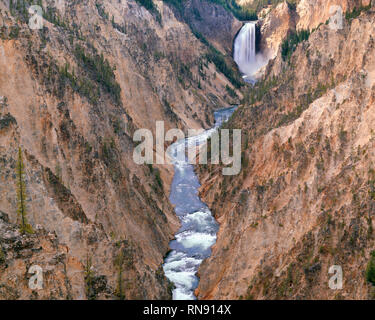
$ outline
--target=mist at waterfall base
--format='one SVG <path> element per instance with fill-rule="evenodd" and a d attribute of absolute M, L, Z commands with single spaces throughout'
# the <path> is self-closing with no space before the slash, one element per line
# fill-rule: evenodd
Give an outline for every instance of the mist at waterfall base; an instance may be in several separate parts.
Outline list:
<path fill-rule="evenodd" d="M 244 80 L 253 83 L 257 80 L 257 74 L 260 69 L 266 65 L 268 61 L 267 57 L 265 57 L 260 53 L 256 54 L 256 22 L 249 22 L 244 25 L 241 29 L 236 38 L 234 44 L 234 60 L 238 66 L 239 70 L 243 75 Z"/>
<path fill-rule="evenodd" d="M 198 193 L 200 185 L 197 175 L 195 174 L 193 165 L 189 164 L 188 160 L 180 150 L 205 143 L 212 134 L 223 122 L 227 121 L 237 107 L 233 107 L 214 112 L 215 122 L 215 127 L 205 131 L 199 135 L 178 141 L 171 145 L 168 152 L 174 166 L 175 172 L 171 186 L 170 201 L 175 207 L 175 211 L 181 223 L 181 227 L 170 244 L 171 251 L 167 256 L 164 262 L 163 268 L 167 278 L 174 283 L 173 300 L 195 300 L 194 290 L 197 288 L 199 280 L 196 274 L 202 261 L 210 256 L 211 252 L 211 247 L 216 241 L 216 234 L 218 230 L 218 224 L 212 215 L 207 205 L 200 200 Z"/>

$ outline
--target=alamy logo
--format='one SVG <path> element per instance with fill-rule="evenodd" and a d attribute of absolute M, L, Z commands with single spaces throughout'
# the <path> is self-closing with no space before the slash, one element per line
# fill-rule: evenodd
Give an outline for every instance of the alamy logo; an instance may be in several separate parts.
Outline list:
<path fill-rule="evenodd" d="M 30 274 L 34 274 L 30 277 L 29 282 L 29 288 L 33 290 L 39 290 L 43 289 L 43 269 L 38 265 L 33 265 L 29 268 L 28 273 Z"/>
<path fill-rule="evenodd" d="M 335 290 L 341 290 L 343 287 L 343 272 L 342 267 L 337 265 L 334 265 L 330 267 L 328 273 L 333 275 L 329 280 L 329 281 L 328 285 L 330 289 Z"/>
<path fill-rule="evenodd" d="M 182 130 L 176 129 L 171 129 L 165 133 L 164 125 L 164 121 L 156 121 L 156 145 L 154 149 L 154 138 L 152 132 L 147 129 L 139 129 L 134 134 L 133 141 L 137 142 L 141 142 L 134 150 L 133 159 L 136 164 L 171 164 L 177 161 L 192 164 L 208 164 L 208 143 L 210 147 L 210 164 L 219 164 L 220 162 L 226 166 L 223 170 L 223 175 L 236 175 L 240 173 L 241 169 L 241 129 L 212 129 L 206 132 L 201 130 L 189 129 L 187 138 Z M 176 141 L 178 141 L 169 146 L 165 152 L 165 143 Z"/>
<path fill-rule="evenodd" d="M 334 5 L 330 7 L 329 12 L 330 15 L 329 24 L 330 29 L 335 30 L 339 30 L 343 29 L 343 10 L 341 6 L 337 5 Z"/>
<path fill-rule="evenodd" d="M 43 9 L 41 6 L 37 5 L 31 5 L 28 10 L 30 17 L 28 23 L 29 28 L 33 30 L 39 30 L 43 29 L 44 26 Z M 54 1 L 55 5 L 55 8 L 59 11 L 61 15 L 65 15 L 65 0 L 56 0 Z"/>
<path fill-rule="evenodd" d="M 28 24 L 30 29 L 35 30 L 39 30 L 43 28 L 43 10 L 40 6 L 36 5 L 31 5 L 33 6 L 30 6 L 28 11 L 31 16 Z"/>

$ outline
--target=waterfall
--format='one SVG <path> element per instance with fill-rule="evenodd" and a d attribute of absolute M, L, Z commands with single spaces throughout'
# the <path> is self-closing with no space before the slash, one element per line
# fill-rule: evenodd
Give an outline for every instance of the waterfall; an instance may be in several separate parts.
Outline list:
<path fill-rule="evenodd" d="M 255 62 L 256 50 L 256 27 L 254 22 L 249 22 L 251 23 L 247 23 L 243 26 L 235 40 L 234 47 L 234 59 L 240 68 L 244 67 Z"/>
<path fill-rule="evenodd" d="M 256 22 L 247 22 L 241 29 L 236 38 L 234 42 L 234 60 L 243 74 L 245 79 L 252 81 L 254 80 L 253 75 L 262 67 L 268 62 L 261 54 L 256 54 Z"/>

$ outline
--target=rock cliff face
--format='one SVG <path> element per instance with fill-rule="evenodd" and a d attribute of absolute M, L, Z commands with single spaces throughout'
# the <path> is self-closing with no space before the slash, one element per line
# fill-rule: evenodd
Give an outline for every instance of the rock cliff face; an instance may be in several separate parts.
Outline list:
<path fill-rule="evenodd" d="M 213 45 L 224 53 L 231 55 L 232 51 L 233 39 L 242 26 L 242 23 L 235 18 L 232 14 L 221 6 L 208 1 L 194 0 L 188 0 L 185 4 L 183 13 L 186 19 L 192 26 L 196 30 L 203 34 Z"/>
<path fill-rule="evenodd" d="M 344 20 L 344 29 L 336 31 L 323 24 L 311 34 L 309 40 L 300 43 L 289 60 L 284 61 L 280 53 L 270 64 L 265 78 L 245 95 L 244 105 L 240 106 L 229 123 L 229 128 L 243 128 L 243 168 L 240 176 L 222 177 L 220 168 L 214 167 L 199 170 L 203 184 L 200 193 L 213 210 L 220 224 L 217 242 L 213 248 L 213 254 L 200 268 L 200 282 L 197 294 L 200 299 L 366 299 L 374 297 L 374 287 L 366 281 L 366 270 L 374 244 L 374 137 L 375 83 L 374 10 L 370 9 L 354 19 Z M 329 286 L 329 270 L 335 264 L 343 269 L 343 286 L 341 290 L 332 290 Z"/>
<path fill-rule="evenodd" d="M 326 1 L 304 0 L 300 0 L 297 5 L 296 10 L 299 17 L 299 21 L 297 23 L 297 29 L 312 29 L 318 27 L 320 23 L 325 23 L 329 19 L 333 12 L 330 12 L 330 8 L 333 6 L 340 6 L 344 12 L 352 11 L 356 7 L 369 5 L 371 1 L 369 0 L 332 0 Z"/>
<path fill-rule="evenodd" d="M 268 11 L 264 18 L 259 21 L 258 24 L 260 26 L 261 34 L 261 43 L 260 48 L 264 55 L 270 58 L 274 58 L 277 54 L 281 43 L 285 38 L 289 32 L 295 30 L 297 16 L 296 12 L 291 9 L 287 2 L 282 2 L 273 10 Z"/>
<path fill-rule="evenodd" d="M 45 21 L 43 30 L 31 30 L 28 26 L 28 1 L 0 1 L 0 173 L 0 211 L 0 298 L 111 299 L 115 298 L 138 299 L 166 299 L 171 297 L 171 285 L 165 277 L 161 267 L 170 240 L 178 227 L 178 221 L 168 200 L 168 188 L 172 175 L 171 167 L 135 165 L 132 159 L 134 146 L 133 133 L 138 128 L 155 129 L 155 120 L 164 120 L 166 128 L 177 127 L 182 129 L 207 127 L 212 124 L 211 110 L 234 101 L 225 88 L 234 88 L 207 57 L 207 47 L 193 35 L 188 25 L 176 19 L 172 9 L 160 1 L 156 1 L 152 10 L 147 10 L 134 1 L 59 1 L 43 1 Z M 35 233 L 23 236 L 18 232 L 17 199 L 18 177 L 16 170 L 19 147 L 22 153 L 25 172 L 27 218 Z M 45 273 L 44 290 L 33 291 L 28 287 L 29 267 L 35 264 L 40 265 Z"/>
<path fill-rule="evenodd" d="M 312 30 L 316 28 L 321 24 L 326 23 L 335 12 L 334 6 L 340 6 L 343 13 L 350 12 L 355 8 L 364 7 L 370 5 L 370 0 L 337 0 L 327 1 L 305 0 L 299 0 L 294 4 L 289 4 L 285 1 L 281 1 L 274 8 L 270 7 L 264 9 L 258 14 L 260 18 L 258 25 L 260 26 L 262 35 L 261 44 L 261 49 L 266 56 L 273 59 L 277 55 L 280 45 L 287 35 L 296 30 Z"/>

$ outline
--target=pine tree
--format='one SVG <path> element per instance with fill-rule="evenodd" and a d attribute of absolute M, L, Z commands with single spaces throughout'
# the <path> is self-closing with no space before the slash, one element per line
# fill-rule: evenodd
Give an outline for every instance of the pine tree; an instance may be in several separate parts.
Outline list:
<path fill-rule="evenodd" d="M 91 268 L 92 266 L 92 260 L 88 253 L 86 259 L 86 263 L 84 266 L 85 273 L 86 291 L 86 297 L 90 300 L 94 300 L 95 298 L 95 291 L 93 287 L 93 279 L 94 281 L 93 272 Z"/>
<path fill-rule="evenodd" d="M 29 233 L 33 233 L 32 227 L 28 224 L 26 216 L 26 189 L 25 178 L 24 165 L 23 161 L 21 148 L 19 148 L 17 166 L 16 165 L 17 186 L 17 190 L 18 216 L 20 223 L 20 230 L 22 234 Z"/>
<path fill-rule="evenodd" d="M 370 259 L 367 266 L 366 273 L 366 280 L 374 285 L 375 285 L 375 251 L 372 251 L 370 257 Z"/>

